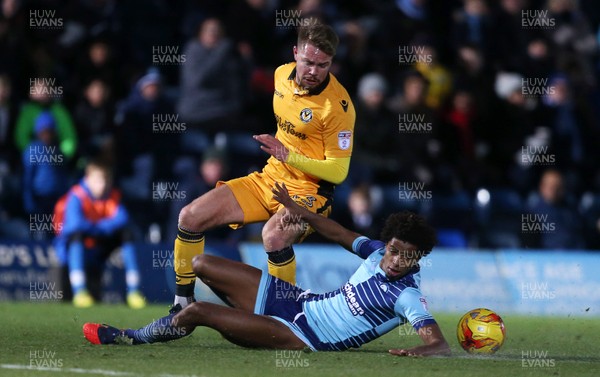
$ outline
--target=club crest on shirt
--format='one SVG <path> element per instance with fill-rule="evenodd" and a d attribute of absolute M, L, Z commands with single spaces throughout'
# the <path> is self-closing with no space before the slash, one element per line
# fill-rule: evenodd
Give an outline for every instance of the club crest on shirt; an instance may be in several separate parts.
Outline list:
<path fill-rule="evenodd" d="M 313 117 L 313 113 L 311 109 L 309 108 L 305 108 L 301 110 L 300 114 L 300 118 L 302 122 L 307 123 L 311 121 Z"/>
<path fill-rule="evenodd" d="M 338 145 L 342 150 L 346 150 L 350 148 L 351 142 L 352 132 L 350 131 L 340 131 L 338 134 Z"/>

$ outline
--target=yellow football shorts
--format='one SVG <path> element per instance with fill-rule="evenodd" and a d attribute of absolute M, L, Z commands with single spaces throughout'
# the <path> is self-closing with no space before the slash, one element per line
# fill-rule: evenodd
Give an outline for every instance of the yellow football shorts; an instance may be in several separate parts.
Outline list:
<path fill-rule="evenodd" d="M 219 181 L 216 186 L 226 185 L 231 189 L 244 214 L 244 219 L 242 224 L 228 224 L 231 228 L 236 229 L 246 224 L 266 221 L 285 206 L 276 201 L 273 197 L 272 189 L 275 183 L 272 179 L 259 172 L 254 172 L 246 176 L 226 181 Z M 313 213 L 317 213 L 326 217 L 331 213 L 331 209 L 332 199 L 320 195 L 315 192 L 305 191 L 301 193 L 296 192 L 286 185 L 290 195 L 295 202 Z M 307 226 L 304 232 L 299 238 L 299 242 L 314 231 L 313 227 Z"/>

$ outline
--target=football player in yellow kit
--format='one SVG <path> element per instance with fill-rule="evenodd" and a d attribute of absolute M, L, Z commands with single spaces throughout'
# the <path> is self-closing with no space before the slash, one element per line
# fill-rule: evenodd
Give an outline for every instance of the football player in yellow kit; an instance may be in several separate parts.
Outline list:
<path fill-rule="evenodd" d="M 313 231 L 303 220 L 287 216 L 283 206 L 273 198 L 272 189 L 276 182 L 285 183 L 292 198 L 299 204 L 311 211 L 326 216 L 330 213 L 334 187 L 346 178 L 350 162 L 355 115 L 354 107 L 346 90 L 329 71 L 339 40 L 332 28 L 322 24 L 312 24 L 298 29 L 297 45 L 293 47 L 294 62 L 278 67 L 275 73 L 275 86 L 273 105 L 277 127 L 276 135 L 263 134 L 254 136 L 263 150 L 271 155 L 262 172 L 255 172 L 243 177 L 224 182 L 218 182 L 217 187 L 196 199 L 180 211 L 178 227 L 178 235 L 175 241 L 174 264 L 176 275 L 176 294 L 174 304 L 184 307 L 193 301 L 195 276 L 192 269 L 192 258 L 204 252 L 204 230 L 227 224 L 234 228 L 250 223 L 266 221 L 262 231 L 263 244 L 268 255 L 268 266 L 270 274 L 294 284 L 296 264 L 292 244 L 300 241 Z"/>

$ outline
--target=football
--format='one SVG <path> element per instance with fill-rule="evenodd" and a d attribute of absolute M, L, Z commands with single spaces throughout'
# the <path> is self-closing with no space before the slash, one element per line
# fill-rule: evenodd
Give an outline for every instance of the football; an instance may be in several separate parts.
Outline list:
<path fill-rule="evenodd" d="M 484 308 L 478 308 L 470 311 L 463 315 L 459 321 L 457 328 L 457 335 L 458 341 L 462 348 L 469 353 L 476 354 L 492 354 L 498 351 L 504 342 L 506 334 L 504 322 L 498 314 L 491 310 Z"/>

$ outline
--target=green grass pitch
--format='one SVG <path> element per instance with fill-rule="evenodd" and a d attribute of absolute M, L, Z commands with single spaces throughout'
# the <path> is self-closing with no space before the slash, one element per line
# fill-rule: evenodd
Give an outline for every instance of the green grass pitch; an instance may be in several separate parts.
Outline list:
<path fill-rule="evenodd" d="M 212 329 L 198 328 L 190 337 L 169 343 L 140 346 L 95 346 L 87 343 L 82 334 L 81 328 L 84 322 L 104 322 L 120 327 L 138 327 L 167 314 L 168 307 L 154 305 L 142 310 L 135 311 L 121 305 L 99 305 L 89 309 L 77 309 L 68 304 L 1 302 L 0 307 L 0 376 L 236 376 L 278 377 L 307 376 L 507 376 L 600 376 L 600 318 L 570 318 L 517 316 L 501 313 L 507 327 L 507 339 L 501 350 L 493 356 L 477 357 L 467 355 L 456 342 L 455 329 L 460 315 L 437 313 L 436 317 L 453 351 L 453 356 L 434 358 L 401 358 L 386 354 L 389 348 L 409 346 L 419 344 L 420 340 L 409 328 L 400 328 L 358 350 L 314 353 L 298 351 L 250 350 L 231 345 Z"/>

